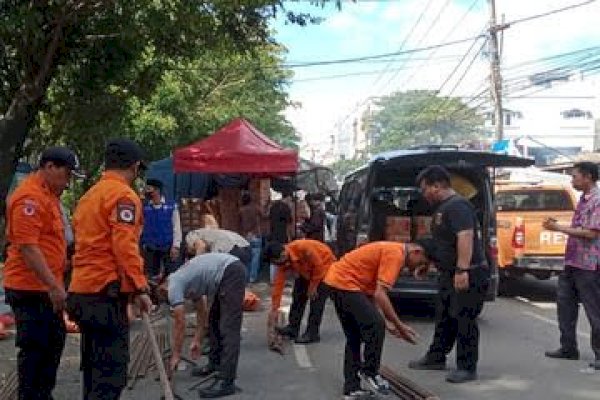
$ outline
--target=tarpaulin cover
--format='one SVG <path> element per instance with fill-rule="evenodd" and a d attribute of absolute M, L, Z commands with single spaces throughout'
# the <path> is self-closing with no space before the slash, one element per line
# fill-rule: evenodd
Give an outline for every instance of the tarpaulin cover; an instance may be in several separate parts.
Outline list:
<path fill-rule="evenodd" d="M 266 175 L 293 174 L 298 170 L 298 156 L 296 151 L 284 148 L 266 136 L 244 119 L 239 118 L 232 121 L 207 138 L 182 148 L 175 150 L 173 160 L 174 169 L 175 173 L 190 172 L 219 173 L 240 173 Z"/>

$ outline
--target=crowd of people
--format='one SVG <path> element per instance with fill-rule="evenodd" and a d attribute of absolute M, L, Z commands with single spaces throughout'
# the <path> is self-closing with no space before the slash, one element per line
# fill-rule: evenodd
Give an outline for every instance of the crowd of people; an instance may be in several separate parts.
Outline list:
<path fill-rule="evenodd" d="M 349 400 L 390 391 L 389 383 L 378 374 L 386 332 L 409 343 L 416 343 L 417 333 L 398 316 L 387 293 L 405 269 L 418 278 L 425 276 L 433 264 L 439 271 L 440 310 L 431 347 L 421 359 L 409 362 L 412 369 L 445 370 L 447 354 L 456 346 L 456 369 L 447 374 L 447 382 L 460 383 L 476 379 L 479 354 L 479 333 L 477 321 L 490 280 L 490 269 L 481 241 L 481 227 L 471 203 L 453 191 L 448 171 L 437 165 L 425 169 L 416 180 L 424 198 L 434 207 L 431 237 L 408 242 L 372 242 L 356 248 L 339 258 L 324 241 L 326 218 L 322 195 L 312 194 L 296 208 L 291 192 L 286 192 L 265 211 L 246 193 L 241 198 L 239 233 L 219 228 L 214 221 L 183 236 L 177 204 L 164 198 L 162 181 L 147 179 L 143 200 L 132 187 L 145 168 L 143 149 L 131 139 L 113 139 L 106 144 L 103 176 L 79 199 L 72 218 L 74 246 L 68 257 L 67 225 L 59 198 L 79 169 L 78 157 L 66 147 L 50 147 L 42 153 L 37 170 L 23 181 L 10 197 L 7 206 L 8 255 L 4 270 L 5 295 L 14 312 L 17 329 L 19 399 L 51 399 L 65 339 L 64 311 L 81 329 L 81 363 L 84 399 L 118 399 L 126 384 L 129 355 L 129 326 L 132 303 L 140 313 L 149 313 L 161 300 L 169 303 L 173 317 L 172 354 L 168 368 L 173 373 L 182 358 L 186 324 L 186 305 L 194 304 L 197 326 L 189 347 L 193 358 L 201 354 L 204 335 L 208 334 L 208 363 L 192 370 L 192 375 L 213 377 L 199 392 L 200 398 L 215 398 L 235 394 L 243 311 L 242 306 L 246 285 L 259 279 L 262 259 L 270 261 L 271 305 L 267 324 L 275 326 L 287 277 L 294 277 L 288 325 L 276 327 L 278 334 L 302 344 L 318 343 L 325 302 L 331 298 L 345 338 L 343 398 Z M 582 301 L 592 324 L 592 345 L 599 361 L 600 325 L 597 281 L 598 225 L 597 165 L 586 163 L 575 165 L 574 185 L 585 192 L 570 228 L 549 219 L 545 228 L 569 234 L 565 271 L 559 283 L 560 350 L 547 353 L 548 357 L 576 359 L 579 355 L 574 332 L 578 299 Z M 301 323 L 307 303 L 310 308 L 306 330 L 301 335 Z M 268 245 L 264 223 L 269 220 Z"/>

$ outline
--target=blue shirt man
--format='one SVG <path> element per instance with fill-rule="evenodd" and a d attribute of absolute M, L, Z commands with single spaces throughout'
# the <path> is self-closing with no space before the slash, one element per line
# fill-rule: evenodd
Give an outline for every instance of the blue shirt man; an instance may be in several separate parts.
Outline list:
<path fill-rule="evenodd" d="M 170 265 L 169 261 L 174 262 L 179 258 L 180 251 L 179 251 L 182 238 L 179 214 L 176 203 L 172 201 L 166 201 L 161 192 L 163 185 L 161 181 L 154 179 L 148 179 L 146 184 L 145 193 L 146 200 L 144 206 L 144 226 L 141 239 L 141 244 L 143 250 L 146 272 L 149 278 L 158 277 L 172 272 L 167 270 Z"/>

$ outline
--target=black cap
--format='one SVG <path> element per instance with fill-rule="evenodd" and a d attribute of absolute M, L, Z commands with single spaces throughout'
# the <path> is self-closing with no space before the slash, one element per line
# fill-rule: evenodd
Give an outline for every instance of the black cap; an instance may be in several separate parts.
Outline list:
<path fill-rule="evenodd" d="M 276 261 L 276 260 L 280 259 L 282 254 L 284 251 L 284 245 L 278 242 L 271 242 L 266 245 L 264 253 L 264 259 L 270 262 Z"/>
<path fill-rule="evenodd" d="M 431 261 L 439 261 L 437 255 L 437 247 L 434 240 L 429 237 L 425 237 L 418 239 L 416 239 L 413 243 L 423 248 L 425 254 L 427 258 Z"/>
<path fill-rule="evenodd" d="M 71 170 L 74 176 L 79 177 L 84 177 L 85 175 L 81 172 L 79 160 L 77 156 L 73 151 L 66 147 L 60 146 L 56 146 L 54 147 L 50 147 L 44 150 L 40 156 L 39 165 L 41 166 L 49 161 L 53 162 L 57 162 L 64 165 L 68 166 Z"/>
<path fill-rule="evenodd" d="M 105 151 L 105 163 L 107 168 L 127 168 L 139 161 L 141 164 L 141 168 L 145 169 L 146 167 L 144 161 L 145 155 L 143 150 L 135 141 L 124 138 L 110 139 L 107 143 Z"/>
<path fill-rule="evenodd" d="M 146 180 L 146 185 L 156 187 L 154 188 L 162 189 L 163 185 L 163 183 L 159 180 L 154 178 L 150 178 Z"/>

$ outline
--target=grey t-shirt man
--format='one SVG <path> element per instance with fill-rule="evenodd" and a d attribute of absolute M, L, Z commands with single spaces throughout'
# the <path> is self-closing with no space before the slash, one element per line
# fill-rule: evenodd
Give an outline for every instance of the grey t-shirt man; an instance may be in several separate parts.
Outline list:
<path fill-rule="evenodd" d="M 203 240 L 209 247 L 211 252 L 224 253 L 229 253 L 236 245 L 240 248 L 248 247 L 250 245 L 248 241 L 238 234 L 229 230 L 209 228 L 201 228 L 188 233 L 186 237 L 186 241 L 188 245 L 192 244 L 197 240 Z"/>
<path fill-rule="evenodd" d="M 210 303 L 217 292 L 223 276 L 226 267 L 235 262 L 239 262 L 238 258 L 226 253 L 205 253 L 192 258 L 188 263 L 169 276 L 168 287 L 168 299 L 171 307 L 183 304 L 186 298 L 193 301 L 199 300 L 206 295 Z"/>

